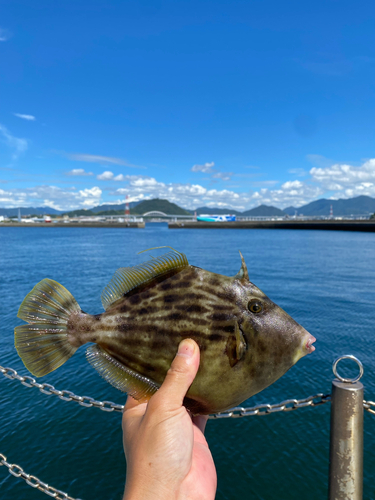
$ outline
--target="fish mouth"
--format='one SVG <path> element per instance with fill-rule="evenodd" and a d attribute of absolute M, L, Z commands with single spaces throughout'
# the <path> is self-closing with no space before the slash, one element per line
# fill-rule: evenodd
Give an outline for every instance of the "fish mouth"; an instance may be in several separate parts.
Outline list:
<path fill-rule="evenodd" d="M 315 350 L 315 346 L 313 344 L 316 340 L 316 338 L 314 336 L 310 335 L 309 336 L 307 340 L 305 346 L 305 350 L 306 348 L 307 353 L 311 353 Z"/>

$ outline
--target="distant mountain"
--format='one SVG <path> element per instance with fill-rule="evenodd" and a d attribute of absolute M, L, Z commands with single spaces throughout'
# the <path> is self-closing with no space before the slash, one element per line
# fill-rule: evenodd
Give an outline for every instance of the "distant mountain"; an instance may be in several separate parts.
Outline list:
<path fill-rule="evenodd" d="M 50 207 L 21 207 L 21 216 L 30 215 L 58 215 L 62 213 L 62 212 L 54 209 Z M 10 217 L 18 216 L 18 208 L 0 208 L 0 215 Z"/>
<path fill-rule="evenodd" d="M 299 208 L 289 207 L 283 211 L 290 215 L 294 215 L 296 209 L 298 213 L 307 216 L 329 216 L 331 204 L 333 209 L 333 215 L 336 216 L 363 215 L 371 214 L 375 212 L 375 199 L 368 196 L 363 195 L 354 198 L 334 200 L 324 199 L 320 199 L 300 207 Z"/>
<path fill-rule="evenodd" d="M 283 209 L 283 210 L 286 214 L 290 216 L 294 216 L 297 210 L 297 214 L 299 209 L 300 208 L 298 208 L 291 206 Z"/>
<path fill-rule="evenodd" d="M 88 209 L 79 209 L 71 211 L 68 212 L 64 212 L 64 215 L 68 215 L 70 217 L 89 216 L 93 216 L 96 215 L 92 210 Z"/>
<path fill-rule="evenodd" d="M 136 215 L 142 215 L 147 212 L 154 211 L 160 211 L 170 215 L 187 215 L 192 214 L 196 211 L 197 215 L 204 214 L 225 214 L 257 216 L 281 216 L 285 215 L 294 216 L 296 211 L 300 214 L 307 216 L 329 216 L 331 204 L 333 206 L 333 216 L 366 215 L 375 213 L 375 199 L 368 196 L 359 196 L 351 199 L 341 199 L 337 200 L 321 199 L 315 201 L 297 208 L 292 206 L 288 207 L 283 210 L 272 206 L 262 205 L 244 212 L 240 212 L 232 208 L 218 208 L 200 207 L 195 210 L 186 210 L 164 199 L 157 199 L 147 200 L 140 202 L 129 202 L 130 213 Z M 79 209 L 67 212 L 54 209 L 50 207 L 21 207 L 21 215 L 50 215 L 52 216 L 64 214 L 71 216 L 88 215 L 122 215 L 125 211 L 125 203 L 116 205 L 112 204 L 105 204 L 97 206 L 87 210 Z M 13 217 L 18 216 L 18 208 L 0 208 L 0 216 Z"/>
<path fill-rule="evenodd" d="M 246 211 L 241 214 L 241 215 L 248 216 L 286 216 L 285 211 L 281 210 L 280 209 L 273 206 L 261 205 L 257 207 Z"/>
<path fill-rule="evenodd" d="M 167 200 L 163 199 L 154 199 L 152 200 L 146 200 L 141 202 L 134 208 L 130 210 L 131 214 L 136 214 L 141 215 L 148 212 L 153 211 L 159 211 L 164 213 L 168 215 L 190 215 L 190 212 Z"/>
<path fill-rule="evenodd" d="M 105 204 L 97 206 L 94 207 L 90 209 L 93 213 L 105 212 L 110 211 L 122 211 L 123 214 L 125 210 L 125 203 L 121 203 L 123 204 Z M 129 208 L 133 208 L 141 202 L 130 202 L 129 204 Z"/>
<path fill-rule="evenodd" d="M 225 214 L 242 215 L 242 213 L 232 208 L 214 208 L 204 207 L 200 207 L 195 210 L 190 210 L 189 212 L 193 214 L 194 214 L 195 211 L 198 215 L 205 214 L 220 215 Z"/>

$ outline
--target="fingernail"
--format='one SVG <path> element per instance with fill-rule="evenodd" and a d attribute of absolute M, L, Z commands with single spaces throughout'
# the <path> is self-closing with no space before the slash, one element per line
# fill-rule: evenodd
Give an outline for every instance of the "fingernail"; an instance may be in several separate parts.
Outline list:
<path fill-rule="evenodd" d="M 195 350 L 195 346 L 194 342 L 190 339 L 184 339 L 179 345 L 178 351 L 178 355 L 182 356 L 191 357 L 193 356 Z"/>

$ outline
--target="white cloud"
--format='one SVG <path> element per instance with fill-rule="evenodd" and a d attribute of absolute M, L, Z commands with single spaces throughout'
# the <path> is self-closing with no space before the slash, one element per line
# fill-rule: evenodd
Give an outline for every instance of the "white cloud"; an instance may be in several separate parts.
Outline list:
<path fill-rule="evenodd" d="M 70 189 L 65 189 L 55 186 L 42 185 L 22 190 L 18 189 L 5 191 L 0 189 L 0 205 L 6 207 L 33 206 L 48 206 L 57 210 L 70 210 L 78 208 L 89 208 L 97 205 L 101 203 L 101 197 L 102 193 L 101 189 L 97 187 L 87 188 L 82 190 Z"/>
<path fill-rule="evenodd" d="M 282 208 L 292 205 L 297 207 L 306 204 L 324 194 L 324 191 L 321 187 L 303 182 L 296 180 L 298 181 L 288 181 L 281 185 L 280 189 L 271 190 L 263 188 L 255 192 L 250 198 L 260 204 L 273 205 Z"/>
<path fill-rule="evenodd" d="M 222 190 L 208 189 L 198 184 L 166 183 L 157 181 L 155 178 L 143 176 L 125 176 L 128 182 L 128 186 L 117 189 L 113 194 L 119 196 L 130 195 L 132 199 L 142 199 L 163 198 L 177 204 L 182 207 L 192 209 L 205 205 L 218 206 L 226 206 L 231 205 L 233 208 L 244 209 L 250 200 L 249 195 L 243 193 L 239 194 L 229 190 Z"/>
<path fill-rule="evenodd" d="M 319 168 L 315 167 L 310 170 L 310 174 L 313 181 L 320 185 L 324 190 L 333 191 L 335 197 L 348 198 L 361 195 L 375 196 L 375 159 L 369 159 L 359 167 L 352 166 L 347 164 L 337 164 L 324 168 Z"/>
<path fill-rule="evenodd" d="M 90 176 L 94 174 L 91 172 L 87 172 L 83 169 L 72 169 L 71 171 L 67 172 L 66 171 L 66 175 L 71 176 Z"/>
<path fill-rule="evenodd" d="M 103 156 L 99 155 L 83 154 L 71 154 L 69 153 L 65 155 L 71 160 L 75 161 L 79 161 L 93 163 L 98 163 L 104 165 L 112 164 L 119 165 L 131 168 L 138 168 L 142 169 L 146 167 L 134 165 L 120 158 Z"/>
<path fill-rule="evenodd" d="M 255 187 L 259 188 L 272 187 L 279 183 L 279 181 L 275 180 L 268 180 L 266 181 L 253 181 L 252 180 L 251 185 L 253 188 Z"/>
<path fill-rule="evenodd" d="M 8 40 L 11 36 L 11 32 L 10 34 L 9 30 L 0 28 L 0 42 L 4 42 Z"/>
<path fill-rule="evenodd" d="M 277 181 L 261 181 L 251 183 L 254 191 L 246 192 L 243 187 L 236 187 L 236 192 L 227 186 L 227 189 L 213 189 L 197 183 L 170 183 L 162 182 L 151 176 L 115 174 L 108 169 L 98 176 L 98 180 L 121 181 L 120 187 L 116 190 L 111 183 L 106 191 L 115 203 L 123 202 L 125 195 L 129 195 L 131 201 L 138 201 L 155 198 L 164 198 L 185 208 L 194 209 L 201 206 L 230 208 L 244 210 L 261 204 L 272 205 L 282 208 L 292 205 L 298 207 L 321 197 L 332 198 L 347 198 L 363 194 L 375 197 L 375 159 L 370 159 L 358 167 L 349 165 L 333 164 L 327 167 L 315 167 L 310 170 L 310 175 L 303 179 L 287 180 L 276 188 L 272 185 Z M 38 186 L 32 189 L 16 190 L 0 190 L 0 206 L 16 206 L 49 205 L 55 208 L 67 210 L 82 207 L 90 207 L 100 204 L 102 192 L 98 186 L 80 190 L 69 188 L 64 189 L 54 186 Z M 83 169 L 76 169 L 68 175 L 88 175 Z"/>
<path fill-rule="evenodd" d="M 222 172 L 216 171 L 212 176 L 213 179 L 220 179 L 224 181 L 229 181 L 233 175 L 233 173 L 229 172 Z"/>
<path fill-rule="evenodd" d="M 215 164 L 214 162 L 209 162 L 202 165 L 197 164 L 192 167 L 191 170 L 193 172 L 199 172 L 210 173 L 214 172 L 213 168 Z"/>
<path fill-rule="evenodd" d="M 0 133 L 3 138 L 5 143 L 13 150 L 12 159 L 13 161 L 17 160 L 20 155 L 27 150 L 28 144 L 27 139 L 18 138 L 14 136 L 8 131 L 6 127 L 0 124 Z"/>
<path fill-rule="evenodd" d="M 100 180 L 105 180 L 103 181 L 111 180 L 115 177 L 114 176 L 113 172 L 109 171 L 104 171 L 103 173 L 97 176 L 97 179 Z"/>
<path fill-rule="evenodd" d="M 34 121 L 36 120 L 35 116 L 31 115 L 25 114 L 14 113 L 14 117 L 15 116 L 28 121 Z"/>
<path fill-rule="evenodd" d="M 296 175 L 299 177 L 304 177 L 308 175 L 308 172 L 302 168 L 292 168 L 294 169 L 289 169 L 288 172 L 289 173 Z"/>
<path fill-rule="evenodd" d="M 213 168 L 215 164 L 214 162 L 208 162 L 202 165 L 197 164 L 192 167 L 191 170 L 193 172 L 200 172 L 210 174 L 212 182 L 216 182 L 217 179 L 224 181 L 229 181 L 234 174 L 231 172 L 222 172 L 217 169 Z"/>

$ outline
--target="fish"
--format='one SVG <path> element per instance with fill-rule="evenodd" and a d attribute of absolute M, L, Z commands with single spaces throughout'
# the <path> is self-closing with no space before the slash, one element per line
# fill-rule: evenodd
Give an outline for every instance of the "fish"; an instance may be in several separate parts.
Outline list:
<path fill-rule="evenodd" d="M 92 315 L 82 311 L 77 302 L 67 289 L 54 280 L 47 278 L 38 283 L 25 298 L 18 311 L 18 317 L 28 323 L 15 327 L 15 347 L 25 366 L 37 378 L 56 370 L 69 359 L 80 346 L 90 343 L 86 353 L 87 360 L 107 382 L 141 402 L 147 401 L 161 386 L 182 339 L 191 338 L 199 345 L 201 358 L 198 372 L 184 399 L 184 405 L 193 415 L 217 413 L 238 405 L 275 382 L 301 358 L 315 350 L 313 343 L 316 339 L 250 281 L 246 264 L 240 251 L 241 268 L 235 276 L 230 277 L 214 273 L 189 264 L 186 255 L 169 247 L 167 253 L 134 266 L 118 269 L 102 293 L 101 298 L 105 312 Z"/>

